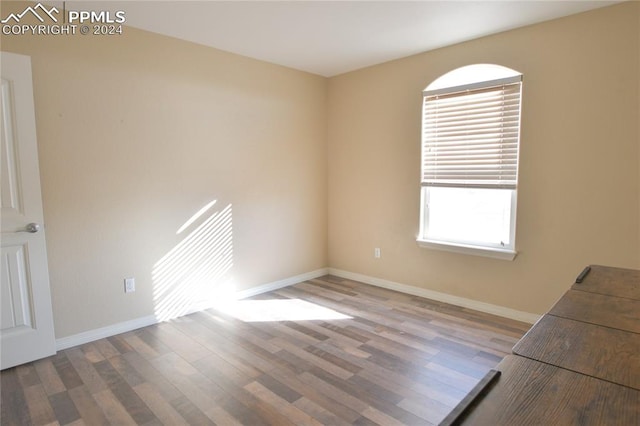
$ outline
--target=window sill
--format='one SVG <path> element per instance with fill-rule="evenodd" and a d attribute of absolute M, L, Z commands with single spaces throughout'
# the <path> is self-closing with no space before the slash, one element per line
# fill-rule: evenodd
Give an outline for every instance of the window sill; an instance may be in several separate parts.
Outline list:
<path fill-rule="evenodd" d="M 430 240 L 417 239 L 417 242 L 420 247 L 425 248 L 451 252 L 472 255 L 487 257 L 497 259 L 512 261 L 516 257 L 517 252 L 512 250 L 477 246 L 458 244 L 446 242 Z"/>

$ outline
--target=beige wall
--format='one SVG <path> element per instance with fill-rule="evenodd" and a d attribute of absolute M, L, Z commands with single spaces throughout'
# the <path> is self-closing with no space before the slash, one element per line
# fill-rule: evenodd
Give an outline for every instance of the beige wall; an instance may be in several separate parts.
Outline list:
<path fill-rule="evenodd" d="M 640 267 L 639 146 L 639 105 L 640 3 L 628 3 L 471 41 L 342 75 L 329 80 L 328 108 L 329 186 L 329 264 L 335 268 L 524 311 L 542 314 L 562 294 L 585 265 L 592 263 L 632 267 Z M 414 243 L 418 232 L 421 90 L 439 76 L 455 68 L 474 63 L 497 63 L 524 73 L 520 176 L 518 199 L 517 246 L 520 255 L 512 262 L 423 249 Z M 374 246 L 382 248 L 382 259 L 373 259 Z"/>
<path fill-rule="evenodd" d="M 198 289 L 199 272 L 216 286 L 241 290 L 326 267 L 326 82 L 324 78 L 126 27 L 123 36 L 27 37 L 2 36 L 2 50 L 30 55 L 32 59 L 40 165 L 56 334 L 58 338 L 154 314 L 167 315 L 171 301 L 181 308 L 198 301 L 184 298 L 177 290 L 177 283 L 185 280 Z M 199 271 L 185 264 L 173 248 L 210 215 L 223 212 L 211 232 L 201 232 L 201 245 L 192 240 L 183 254 L 203 264 L 218 266 L 219 270 Z M 180 226 L 211 200 L 218 200 L 209 212 L 182 234 L 175 235 Z M 138 290 L 130 295 L 123 292 L 123 277 L 135 276 Z M 7 14 L 6 2 L 1 13 Z"/>

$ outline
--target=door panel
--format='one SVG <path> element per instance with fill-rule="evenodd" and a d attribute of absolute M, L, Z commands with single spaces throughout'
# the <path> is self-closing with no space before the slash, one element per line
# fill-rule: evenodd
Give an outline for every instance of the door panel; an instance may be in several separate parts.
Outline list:
<path fill-rule="evenodd" d="M 55 344 L 41 196 L 30 58 L 26 56 L 2 52 L 1 63 L 2 68 L 0 102 L 1 143 L 0 148 L 0 221 L 1 227 L 0 290 L 0 368 L 4 369 L 54 354 Z"/>
<path fill-rule="evenodd" d="M 2 265 L 1 274 L 0 303 L 1 315 L 0 330 L 7 330 L 7 332 L 18 331 L 25 327 L 32 328 L 31 293 L 29 276 L 26 266 L 27 262 L 26 255 L 27 245 L 17 245 L 15 246 L 3 246 L 1 259 Z"/>
<path fill-rule="evenodd" d="M 14 132 L 15 112 L 11 100 L 12 96 L 11 85 L 10 81 L 2 77 L 0 97 L 2 127 L 1 144 L 1 181 L 2 189 L 1 193 L 0 206 L 2 210 L 2 215 L 19 215 L 23 213 L 20 204 L 21 194 L 17 182 L 17 174 L 15 153 L 18 148 L 14 146 L 17 141 Z"/>

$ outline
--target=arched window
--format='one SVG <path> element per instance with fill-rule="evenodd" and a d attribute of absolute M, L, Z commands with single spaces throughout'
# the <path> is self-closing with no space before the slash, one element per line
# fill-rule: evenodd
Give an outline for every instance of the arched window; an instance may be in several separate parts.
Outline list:
<path fill-rule="evenodd" d="M 423 91 L 421 206 L 421 223 L 418 243 L 425 247 L 495 257 L 512 260 L 516 256 L 515 242 L 522 75 L 516 71 L 498 65 L 478 64 L 456 69 L 435 80 Z"/>

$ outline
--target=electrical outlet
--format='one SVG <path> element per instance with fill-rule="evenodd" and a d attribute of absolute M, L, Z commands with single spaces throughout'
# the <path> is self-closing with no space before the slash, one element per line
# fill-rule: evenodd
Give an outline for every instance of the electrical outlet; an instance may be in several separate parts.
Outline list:
<path fill-rule="evenodd" d="M 374 248 L 374 257 L 376 258 L 380 258 L 381 256 L 381 249 L 379 248 Z"/>
<path fill-rule="evenodd" d="M 124 283 L 124 289 L 125 293 L 128 293 L 135 292 L 135 279 L 132 277 L 128 277 L 130 278 L 125 278 Z"/>

